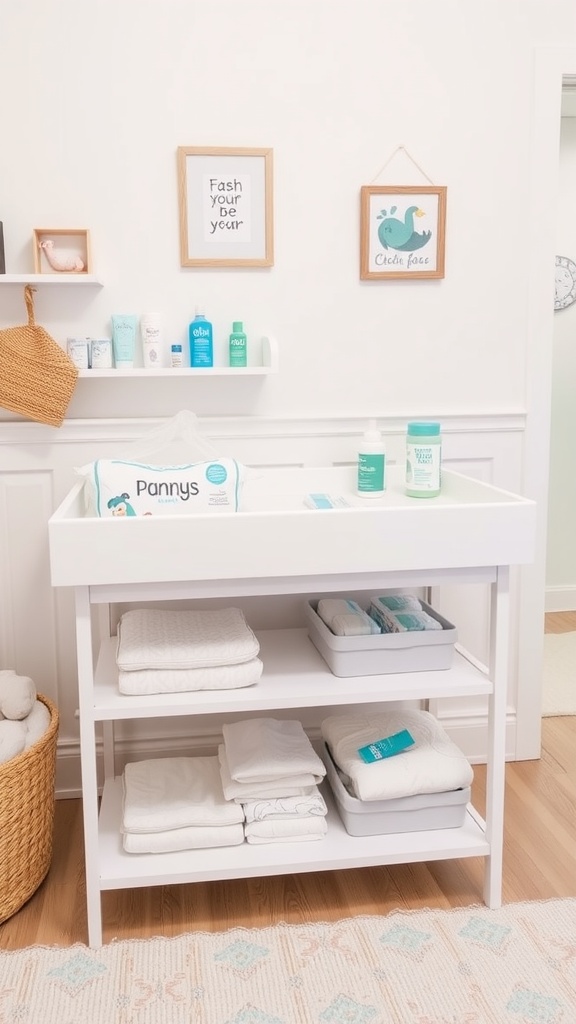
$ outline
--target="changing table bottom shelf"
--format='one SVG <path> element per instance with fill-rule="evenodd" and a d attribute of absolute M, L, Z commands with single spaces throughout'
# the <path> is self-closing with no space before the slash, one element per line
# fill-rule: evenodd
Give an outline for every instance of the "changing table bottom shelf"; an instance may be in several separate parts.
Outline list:
<path fill-rule="evenodd" d="M 99 859 L 100 889 L 104 890 L 196 882 L 236 878 L 309 872 L 401 863 L 463 858 L 489 855 L 490 847 L 485 835 L 485 823 L 470 804 L 462 827 L 378 836 L 353 837 L 347 833 L 335 807 L 331 792 L 326 784 L 322 784 L 322 792 L 328 807 L 328 833 L 319 841 L 254 845 L 244 843 L 238 846 L 160 854 L 128 854 L 123 850 L 120 829 L 122 813 L 122 778 L 105 782 L 99 818 Z"/>

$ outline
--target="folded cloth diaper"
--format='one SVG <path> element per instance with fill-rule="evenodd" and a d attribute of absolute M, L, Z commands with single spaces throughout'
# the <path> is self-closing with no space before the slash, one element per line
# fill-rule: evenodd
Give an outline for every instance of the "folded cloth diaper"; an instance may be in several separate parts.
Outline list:
<path fill-rule="evenodd" d="M 297 774 L 310 773 L 312 785 L 321 782 L 326 773 L 325 765 L 316 753 L 300 722 L 296 720 L 285 720 L 270 718 L 255 718 L 233 723 L 225 723 L 222 729 L 228 765 L 232 779 L 241 783 L 269 782 Z"/>
<path fill-rule="evenodd" d="M 240 664 L 219 666 L 199 669 L 146 669 L 127 672 L 118 671 L 118 685 L 121 693 L 131 695 L 187 692 L 212 689 L 231 689 L 252 685 L 260 679 L 263 669 L 263 664 L 259 657 Z"/>
<path fill-rule="evenodd" d="M 259 642 L 247 623 L 241 608 L 232 607 L 216 610 L 174 610 L 141 608 L 125 612 L 119 621 L 116 659 L 119 670 L 126 671 L 149 669 L 195 669 L 244 663 L 256 657 L 259 652 Z"/>
<path fill-rule="evenodd" d="M 263 799 L 256 801 L 244 802 L 243 807 L 246 823 L 268 820 L 287 820 L 297 818 L 315 816 L 325 816 L 327 812 L 326 804 L 318 788 L 314 787 L 313 791 L 308 797 L 297 796 L 278 798 Z"/>
<path fill-rule="evenodd" d="M 257 800 L 290 797 L 307 797 L 313 794 L 316 787 L 315 777 L 309 773 L 293 775 L 258 783 L 240 783 L 232 779 L 227 761 L 225 744 L 221 744 L 218 748 L 218 755 L 221 779 L 224 795 L 227 800 L 242 804 Z"/>
<path fill-rule="evenodd" d="M 123 849 L 129 853 L 161 853 L 197 849 L 238 845 L 244 842 L 244 828 L 242 823 L 228 825 L 207 827 L 191 827 L 165 831 L 158 833 L 127 833 L 123 835 Z"/>
<path fill-rule="evenodd" d="M 277 820 L 258 821 L 244 825 L 244 831 L 247 842 L 253 844 L 265 844 L 263 843 L 306 841 L 320 839 L 327 833 L 327 823 L 325 817 L 314 817 L 310 816 L 283 821 Z"/>
<path fill-rule="evenodd" d="M 466 757 L 448 736 L 434 716 L 427 711 L 398 709 L 379 713 L 354 713 L 330 716 L 321 722 L 321 731 L 337 766 L 349 779 L 356 797 L 365 801 L 391 799 L 426 793 L 446 792 L 470 786 L 473 776 L 473 770 Z M 416 743 L 399 754 L 366 765 L 359 756 L 358 749 L 404 730 L 408 730 Z"/>
<path fill-rule="evenodd" d="M 360 606 L 356 601 L 345 599 L 319 599 L 317 606 L 317 613 L 332 632 L 337 635 L 368 635 L 381 632 L 379 626 Z"/>
<path fill-rule="evenodd" d="M 152 759 L 126 764 L 123 775 L 123 808 L 122 831 L 134 833 L 152 833 L 191 827 L 218 827 L 240 823 L 245 819 L 241 807 L 226 800 L 223 793 L 217 756 L 200 756 Z"/>

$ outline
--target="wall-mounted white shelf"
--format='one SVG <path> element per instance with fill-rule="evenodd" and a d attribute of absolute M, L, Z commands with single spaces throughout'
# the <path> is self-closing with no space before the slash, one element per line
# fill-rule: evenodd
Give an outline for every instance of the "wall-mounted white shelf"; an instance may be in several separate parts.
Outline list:
<path fill-rule="evenodd" d="M 23 285 L 29 284 L 32 285 L 62 285 L 66 286 L 77 285 L 88 285 L 102 287 L 103 283 L 93 274 L 71 272 L 58 274 L 40 273 L 8 274 L 0 274 L 0 284 Z"/>
<path fill-rule="evenodd" d="M 262 349 L 262 364 L 243 367 L 217 366 L 202 368 L 183 367 L 179 368 L 161 368 L 97 369 L 79 370 L 79 378 L 110 378 L 123 379 L 136 377 L 143 378 L 152 378 L 165 377 L 173 380 L 180 377 L 188 377 L 233 376 L 233 377 L 270 375 L 278 372 L 278 348 L 276 339 L 264 335 L 261 339 Z"/>

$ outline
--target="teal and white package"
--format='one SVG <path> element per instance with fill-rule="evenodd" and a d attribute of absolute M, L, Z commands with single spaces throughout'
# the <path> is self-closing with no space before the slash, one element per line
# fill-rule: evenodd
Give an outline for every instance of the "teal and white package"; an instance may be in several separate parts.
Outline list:
<path fill-rule="evenodd" d="M 232 458 L 223 458 L 210 461 L 178 465 L 158 466 L 118 459 L 102 459 L 76 470 L 86 480 L 86 514 L 101 517 L 162 516 L 186 515 L 211 512 L 233 512 L 238 510 L 244 468 Z"/>

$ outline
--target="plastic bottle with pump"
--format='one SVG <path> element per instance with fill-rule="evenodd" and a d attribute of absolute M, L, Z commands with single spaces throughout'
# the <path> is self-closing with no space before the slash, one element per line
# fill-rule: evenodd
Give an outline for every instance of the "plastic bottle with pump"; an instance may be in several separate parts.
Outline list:
<path fill-rule="evenodd" d="M 385 444 L 381 433 L 377 428 L 376 419 L 371 419 L 360 443 L 358 453 L 357 494 L 362 497 L 379 497 L 385 493 L 385 477 L 386 463 Z"/>
<path fill-rule="evenodd" d="M 190 362 L 191 367 L 213 367 L 213 337 L 212 324 L 208 322 L 202 309 L 197 306 L 194 320 L 190 323 L 189 328 Z"/>

